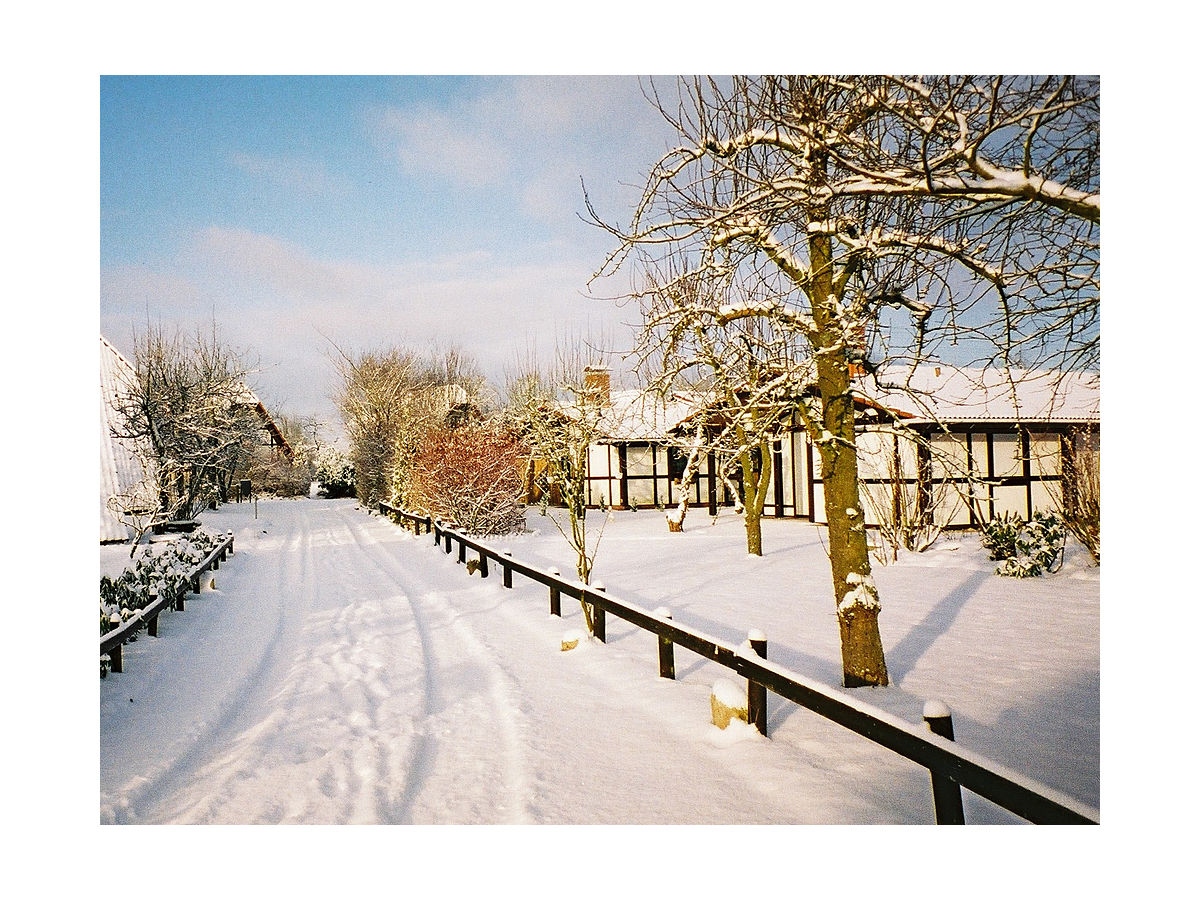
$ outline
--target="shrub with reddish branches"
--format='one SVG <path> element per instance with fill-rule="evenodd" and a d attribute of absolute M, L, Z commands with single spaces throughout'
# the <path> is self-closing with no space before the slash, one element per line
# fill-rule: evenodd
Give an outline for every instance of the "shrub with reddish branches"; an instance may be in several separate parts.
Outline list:
<path fill-rule="evenodd" d="M 524 526 L 524 472 L 528 451 L 517 438 L 505 430 L 488 424 L 472 424 L 453 428 L 439 428 L 430 433 L 415 457 L 405 505 L 417 511 L 453 522 L 468 533 L 485 536 L 519 531 Z"/>

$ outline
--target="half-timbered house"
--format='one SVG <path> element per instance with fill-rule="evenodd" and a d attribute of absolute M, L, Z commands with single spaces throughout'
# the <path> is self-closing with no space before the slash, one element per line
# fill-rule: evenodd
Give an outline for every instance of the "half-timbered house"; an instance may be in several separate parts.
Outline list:
<path fill-rule="evenodd" d="M 912 504 L 946 527 L 974 527 L 1007 512 L 1028 519 L 1034 511 L 1052 509 L 1061 490 L 1064 462 L 1081 435 L 1092 452 L 1099 452 L 1099 379 L 1095 374 L 924 366 L 858 378 L 854 392 L 859 418 L 858 453 L 866 522 L 873 526 L 898 503 Z M 585 374 L 597 400 L 605 405 L 605 437 L 591 446 L 588 458 L 588 505 L 627 508 L 675 505 L 685 462 L 688 426 L 706 406 L 701 395 L 681 393 L 668 400 L 637 390 L 610 391 L 607 370 L 593 369 Z M 772 481 L 764 516 L 826 521 L 819 452 L 796 418 L 772 440 Z M 703 454 L 698 476 L 690 491 L 690 504 L 716 509 L 733 501 L 719 474 L 714 455 Z"/>

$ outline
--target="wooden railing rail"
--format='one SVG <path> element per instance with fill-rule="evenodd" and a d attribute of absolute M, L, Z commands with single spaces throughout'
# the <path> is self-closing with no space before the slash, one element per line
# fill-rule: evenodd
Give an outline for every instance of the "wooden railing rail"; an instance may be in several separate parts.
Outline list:
<path fill-rule="evenodd" d="M 185 584 L 173 595 L 168 594 L 157 598 L 145 607 L 135 612 L 134 616 L 100 637 L 100 655 L 109 655 L 109 670 L 118 673 L 123 671 L 122 647 L 144 624 L 150 637 L 157 636 L 157 623 L 159 614 L 168 606 L 183 612 L 187 593 L 200 593 L 200 576 L 209 569 L 218 570 L 222 561 L 233 553 L 234 539 L 232 531 L 225 536 L 196 567 L 187 574 Z"/>
<path fill-rule="evenodd" d="M 511 587 L 513 572 L 549 588 L 552 614 L 559 614 L 558 599 L 562 594 L 589 604 L 596 614 L 598 640 L 604 640 L 603 614 L 607 612 L 659 637 L 660 675 L 674 676 L 674 664 L 668 648 L 678 645 L 733 671 L 748 680 L 752 704 L 757 687 L 783 697 L 891 750 L 929 770 L 933 784 L 938 823 L 962 823 L 960 788 L 964 788 L 1035 824 L 1099 824 L 1099 810 L 955 744 L 948 715 L 925 713 L 925 729 L 765 659 L 765 641 L 758 635 L 737 648 L 690 627 L 674 622 L 666 609 L 651 611 L 614 597 L 600 587 L 564 579 L 556 570 L 547 570 L 516 560 L 508 553 L 466 535 L 439 521 L 380 504 L 380 511 L 419 534 L 422 529 L 434 535 L 434 543 L 450 555 L 454 541 L 458 543 L 458 562 L 465 562 L 468 548 L 476 555 L 475 567 L 484 578 L 489 574 L 489 559 L 502 569 L 504 587 Z M 759 714 L 758 729 L 766 734 L 765 715 Z"/>

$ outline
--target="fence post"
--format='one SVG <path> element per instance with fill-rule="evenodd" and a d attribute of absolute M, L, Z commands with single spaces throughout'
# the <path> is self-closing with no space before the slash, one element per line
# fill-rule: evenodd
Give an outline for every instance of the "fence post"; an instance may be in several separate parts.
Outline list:
<path fill-rule="evenodd" d="M 659 673 L 661 678 L 675 679 L 675 671 L 673 649 L 673 642 L 667 637 L 659 634 L 658 638 L 659 652 Z M 655 614 L 667 619 L 672 619 L 672 612 L 663 606 L 655 610 Z"/>
<path fill-rule="evenodd" d="M 228 551 L 229 555 L 234 555 L 234 534 L 232 530 L 229 531 L 227 531 L 228 545 Z"/>
<path fill-rule="evenodd" d="M 561 617 L 561 600 L 559 587 L 552 585 L 549 588 L 550 615 Z M 551 568 L 550 573 L 556 578 L 560 577 L 560 572 L 558 568 Z"/>
<path fill-rule="evenodd" d="M 482 578 L 487 578 L 489 575 L 488 559 L 487 555 L 484 551 L 480 550 L 478 551 L 479 563 L 479 570 Z"/>
<path fill-rule="evenodd" d="M 767 733 L 766 701 L 766 687 L 748 679 L 747 709 L 749 724 L 753 725 L 765 737 Z M 750 648 L 760 657 L 765 659 L 767 655 L 767 639 L 765 634 L 755 628 L 749 632 L 748 641 Z"/>
<path fill-rule="evenodd" d="M 501 561 L 503 580 L 503 587 L 512 589 L 512 574 L 510 566 Z M 505 549 L 502 552 L 504 557 L 511 559 L 512 555 L 511 550 Z"/>
<path fill-rule="evenodd" d="M 150 637 L 158 637 L 158 613 L 156 612 L 151 618 L 147 620 L 147 632 Z M 153 606 L 157 604 L 158 596 L 156 590 L 151 590 L 149 594 L 149 606 Z"/>
<path fill-rule="evenodd" d="M 122 645 L 118 643 L 109 653 L 110 660 L 109 665 L 110 671 L 117 673 L 123 672 Z"/>
<path fill-rule="evenodd" d="M 593 635 L 599 642 L 606 642 L 606 625 L 605 610 L 596 604 L 592 604 L 593 628 Z M 606 591 L 605 586 L 598 582 L 594 587 L 595 591 L 603 593 Z"/>
<path fill-rule="evenodd" d="M 464 564 L 466 560 L 465 558 L 466 550 L 466 546 L 465 541 L 460 541 L 458 551 L 458 562 Z"/>
<path fill-rule="evenodd" d="M 185 603 L 186 591 L 182 589 L 176 592 L 174 607 L 175 611 L 185 611 Z M 195 592 L 199 593 L 199 586 Z M 197 585 L 198 583 L 198 575 L 197 577 Z"/>
<path fill-rule="evenodd" d="M 960 786 L 950 778 L 936 774 L 931 771 L 932 788 L 935 810 L 936 824 L 965 824 L 965 820 Z M 924 703 L 923 718 L 931 732 L 952 741 L 954 737 L 951 713 L 947 705 L 940 701 L 931 700 Z"/>

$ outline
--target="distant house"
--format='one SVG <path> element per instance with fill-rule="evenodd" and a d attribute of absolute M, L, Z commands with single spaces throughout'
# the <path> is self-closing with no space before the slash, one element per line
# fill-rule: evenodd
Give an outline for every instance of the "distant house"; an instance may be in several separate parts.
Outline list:
<path fill-rule="evenodd" d="M 252 410 L 260 421 L 262 434 L 260 442 L 261 446 L 268 447 L 279 454 L 290 460 L 294 455 L 294 451 L 290 444 L 270 415 L 262 402 L 252 390 L 244 385 L 240 404 Z"/>
<path fill-rule="evenodd" d="M 878 512 L 899 501 L 918 504 L 941 524 L 953 527 L 976 526 L 1006 512 L 1027 518 L 1036 510 L 1052 509 L 1073 435 L 1083 434 L 1098 452 L 1099 424 L 1099 379 L 1092 373 L 1033 372 L 924 366 L 912 371 L 883 373 L 905 389 L 887 388 L 888 378 L 859 377 L 857 386 L 859 466 L 867 524 L 879 524 Z M 588 460 L 588 503 L 619 508 L 674 505 L 678 500 L 678 486 L 686 460 L 686 429 L 705 405 L 699 395 L 679 394 L 667 401 L 641 391 L 611 391 L 607 369 L 590 369 L 584 379 L 604 408 L 605 437 L 590 448 Z M 826 522 L 819 454 L 805 430 L 794 420 L 772 440 L 772 485 L 763 515 Z M 690 503 L 709 506 L 710 513 L 733 500 L 717 472 L 716 459 L 708 453 L 690 490 Z"/>

